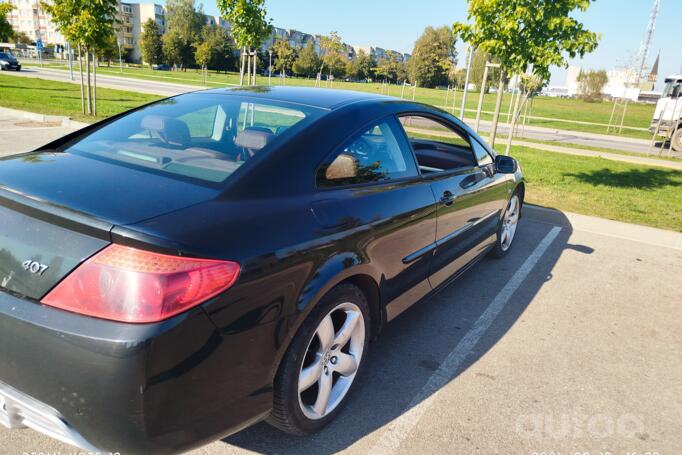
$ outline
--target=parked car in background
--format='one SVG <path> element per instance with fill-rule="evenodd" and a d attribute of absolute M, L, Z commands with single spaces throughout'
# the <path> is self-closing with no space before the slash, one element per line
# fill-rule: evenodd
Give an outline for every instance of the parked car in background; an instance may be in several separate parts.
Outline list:
<path fill-rule="evenodd" d="M 17 71 L 21 71 L 21 65 L 17 59 L 9 52 L 5 51 L 0 52 L 0 69 L 4 71 L 13 70 Z"/>
<path fill-rule="evenodd" d="M 385 324 L 422 298 L 443 287 L 486 254 L 505 257 L 514 240 L 525 192 L 521 170 L 514 158 L 498 155 L 460 119 L 431 106 L 366 93 L 293 87 L 256 87 L 202 91 L 173 97 L 94 124 L 32 152 L 0 160 L 0 398 L 0 423 L 10 427 L 30 427 L 88 450 L 102 449 L 126 453 L 162 453 L 182 451 L 213 441 L 264 419 L 283 431 L 306 435 L 322 428 L 338 415 L 366 361 L 369 340 L 379 335 Z"/>

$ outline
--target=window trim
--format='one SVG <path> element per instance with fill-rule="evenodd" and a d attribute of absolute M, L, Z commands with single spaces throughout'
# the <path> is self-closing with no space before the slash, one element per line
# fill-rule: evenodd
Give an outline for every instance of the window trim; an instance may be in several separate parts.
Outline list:
<path fill-rule="evenodd" d="M 404 130 L 397 120 L 394 114 L 387 114 L 378 118 L 365 123 L 362 127 L 356 129 L 337 145 L 318 163 L 313 174 L 314 186 L 315 190 L 321 191 L 325 191 L 382 185 L 399 183 L 411 180 L 417 180 L 421 178 L 421 173 L 415 155 L 409 142 L 404 136 Z M 336 157 L 340 154 L 340 149 L 346 145 L 357 136 L 364 131 L 368 130 L 372 126 L 377 126 L 383 123 L 388 123 L 401 149 L 406 146 L 405 150 L 411 156 L 413 164 L 417 174 L 384 180 L 331 186 L 320 186 L 318 176 L 322 166 L 331 164 Z M 408 156 L 404 156 L 408 160 Z"/>
<path fill-rule="evenodd" d="M 430 179 L 436 176 L 446 176 L 455 175 L 465 170 L 469 171 L 478 167 L 478 161 L 470 141 L 474 138 L 464 129 L 452 122 L 448 119 L 429 112 L 417 111 L 403 111 L 394 115 L 402 131 L 405 140 L 409 146 L 417 166 L 418 171 L 423 178 Z M 452 169 L 444 170 L 440 172 L 434 172 L 424 175 L 419 167 L 417 157 L 406 130 L 400 121 L 400 117 L 411 117 L 409 116 L 423 117 L 440 124 L 444 127 L 453 130 L 469 143 L 470 150 L 472 155 L 472 160 L 475 164 L 473 166 L 459 167 Z"/>

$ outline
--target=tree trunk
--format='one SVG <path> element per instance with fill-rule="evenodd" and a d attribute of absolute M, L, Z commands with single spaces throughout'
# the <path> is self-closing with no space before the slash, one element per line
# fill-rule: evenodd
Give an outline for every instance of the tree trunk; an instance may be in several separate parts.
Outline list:
<path fill-rule="evenodd" d="M 515 128 L 520 109 L 520 105 L 521 93 L 519 93 L 515 102 L 512 118 L 509 127 L 509 133 L 506 144 L 505 155 L 509 155 L 512 143 Z M 525 95 L 524 97 L 524 103 L 525 101 Z"/>
<path fill-rule="evenodd" d="M 97 117 L 97 68 L 98 64 L 97 49 L 95 45 L 93 53 L 93 87 L 93 114 Z"/>
<path fill-rule="evenodd" d="M 80 73 L 80 90 L 81 98 L 82 114 L 86 114 L 85 102 L 84 85 L 84 76 L 83 71 L 81 46 L 79 43 L 78 48 L 79 65 Z"/>
<path fill-rule="evenodd" d="M 257 51 L 254 51 L 253 60 L 253 85 L 255 86 L 257 83 L 256 76 L 257 78 L 257 60 L 258 56 L 257 55 Z"/>
<path fill-rule="evenodd" d="M 500 76 L 496 101 L 494 115 L 491 127 L 489 138 L 489 143 L 492 148 L 494 148 L 495 143 L 500 112 L 503 99 L 504 89 L 504 72 L 500 70 Z"/>
<path fill-rule="evenodd" d="M 245 63 L 246 51 L 246 47 L 242 48 L 241 56 L 240 75 L 240 86 L 243 86 L 244 80 Z"/>
<path fill-rule="evenodd" d="M 87 88 L 86 92 L 87 96 L 87 114 L 92 115 L 91 89 L 91 79 L 90 56 L 90 50 L 86 45 L 85 49 L 86 55 L 86 66 Z"/>

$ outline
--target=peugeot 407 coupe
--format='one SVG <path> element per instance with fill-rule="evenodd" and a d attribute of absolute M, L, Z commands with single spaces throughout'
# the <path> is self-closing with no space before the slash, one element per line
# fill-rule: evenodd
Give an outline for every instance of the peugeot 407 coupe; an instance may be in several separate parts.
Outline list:
<path fill-rule="evenodd" d="M 444 286 L 485 255 L 505 256 L 512 246 L 524 196 L 524 181 L 516 160 L 496 153 L 459 119 L 431 106 L 366 93 L 302 88 L 247 88 L 207 90 L 169 98 L 102 121 L 31 152 L 0 159 L 0 423 L 10 428 L 29 427 L 78 447 L 132 453 L 180 452 L 213 441 L 264 419 L 290 434 L 309 434 L 324 427 L 340 412 L 359 373 L 373 366 L 365 361 L 369 340 L 378 335 L 386 323 L 416 302 Z"/>

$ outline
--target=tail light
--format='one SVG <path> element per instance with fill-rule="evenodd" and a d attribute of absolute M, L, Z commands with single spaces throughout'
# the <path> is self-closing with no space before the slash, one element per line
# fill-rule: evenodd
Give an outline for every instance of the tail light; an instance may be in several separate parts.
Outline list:
<path fill-rule="evenodd" d="M 110 320 L 137 323 L 149 323 L 163 320 L 190 309 L 234 285 L 240 270 L 239 264 L 234 262 L 180 257 L 149 252 L 133 248 L 112 244 L 93 256 L 72 272 L 41 300 L 43 304 L 77 313 Z"/>

